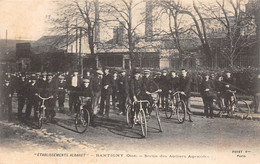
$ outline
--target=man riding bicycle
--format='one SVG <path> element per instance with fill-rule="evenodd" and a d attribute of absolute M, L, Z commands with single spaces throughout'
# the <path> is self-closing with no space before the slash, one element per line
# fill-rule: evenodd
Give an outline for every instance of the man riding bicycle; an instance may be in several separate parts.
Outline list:
<path fill-rule="evenodd" d="M 159 88 L 157 84 L 155 83 L 154 79 L 150 76 L 151 74 L 150 70 L 144 70 L 144 76 L 142 80 L 142 91 L 141 89 L 142 95 L 142 99 L 144 100 L 148 100 L 151 105 L 154 103 L 153 100 L 151 93 L 152 93 L 158 90 Z M 147 109 L 149 110 L 147 114 L 150 114 L 151 113 L 151 109 Z"/>
<path fill-rule="evenodd" d="M 225 84 L 224 89 L 224 94 L 223 92 L 224 102 L 226 109 L 226 111 L 228 107 L 231 103 L 233 94 L 229 91 L 233 91 L 234 89 L 234 80 L 231 76 L 231 72 L 227 71 L 229 72 L 226 72 L 226 76 L 223 80 L 224 86 Z"/>
<path fill-rule="evenodd" d="M 55 105 L 56 101 L 56 100 L 55 96 L 56 98 L 57 87 L 55 81 L 52 80 L 52 76 L 50 73 L 47 78 L 47 81 L 46 82 L 42 82 L 39 87 L 40 87 L 40 96 L 44 97 L 45 98 L 53 96 L 53 98 L 47 101 L 46 102 L 46 106 L 47 108 L 46 113 L 46 117 L 48 117 L 51 113 L 52 117 L 55 117 L 56 114 L 54 110 Z"/>

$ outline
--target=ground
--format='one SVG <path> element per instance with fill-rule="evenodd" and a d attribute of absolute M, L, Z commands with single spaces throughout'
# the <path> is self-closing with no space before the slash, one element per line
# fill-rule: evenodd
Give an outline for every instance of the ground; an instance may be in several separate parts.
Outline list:
<path fill-rule="evenodd" d="M 117 157 L 111 157 L 121 155 L 131 160 L 137 159 L 144 160 L 148 160 L 156 163 L 157 160 L 163 160 L 167 161 L 174 159 L 183 161 L 194 158 L 201 160 L 208 160 L 212 162 L 219 162 L 219 156 L 237 159 L 241 161 L 254 159 L 260 161 L 258 153 L 260 150 L 260 128 L 259 121 L 255 120 L 246 120 L 227 118 L 219 118 L 217 117 L 213 119 L 205 118 L 198 112 L 192 116 L 193 122 L 186 121 L 182 124 L 178 123 L 175 115 L 170 119 L 166 119 L 163 111 L 160 111 L 161 120 L 163 132 L 159 132 L 158 125 L 154 114 L 148 123 L 148 134 L 147 138 L 142 138 L 140 128 L 138 127 L 130 128 L 127 126 L 125 116 L 117 115 L 118 111 L 111 110 L 110 118 L 100 117 L 95 120 L 95 126 L 90 126 L 85 133 L 81 134 L 77 133 L 74 124 L 74 117 L 58 112 L 54 123 L 43 124 L 42 129 L 37 129 L 36 122 L 29 120 L 8 122 L 5 120 L 0 120 L 0 144 L 1 152 L 27 152 L 37 159 L 41 159 L 41 154 L 46 152 L 59 153 L 69 152 L 72 157 L 74 152 L 74 158 L 80 159 L 84 158 L 96 160 L 112 160 L 115 158 L 120 161 Z M 192 103 L 194 111 L 202 111 L 202 103 L 200 99 L 193 99 Z M 17 104 L 14 102 L 14 109 Z"/>

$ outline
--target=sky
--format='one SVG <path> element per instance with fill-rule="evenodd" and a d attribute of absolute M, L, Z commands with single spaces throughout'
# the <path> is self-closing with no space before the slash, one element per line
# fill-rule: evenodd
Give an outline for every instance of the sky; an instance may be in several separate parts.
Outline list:
<path fill-rule="evenodd" d="M 35 40 L 39 38 L 45 33 L 47 29 L 47 25 L 45 19 L 46 15 L 50 14 L 52 9 L 53 9 L 52 5 L 51 0 L 0 0 L 0 39 L 5 39 L 6 35 L 6 29 L 7 31 L 7 38 L 9 39 L 30 40 Z"/>
<path fill-rule="evenodd" d="M 60 0 L 0 0 L 0 39 L 6 39 L 6 29 L 7 31 L 7 39 L 30 40 L 37 40 L 42 36 L 48 34 L 48 28 L 49 26 L 46 20 L 46 15 L 50 15 L 55 11 L 56 7 L 54 1 L 62 1 Z M 192 0 L 182 0 L 184 4 L 191 3 Z M 207 0 L 201 0 L 204 1 L 209 1 Z"/>

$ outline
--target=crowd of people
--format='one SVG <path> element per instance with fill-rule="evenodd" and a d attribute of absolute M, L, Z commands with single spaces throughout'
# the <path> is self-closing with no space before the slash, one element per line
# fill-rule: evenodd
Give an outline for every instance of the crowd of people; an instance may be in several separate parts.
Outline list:
<path fill-rule="evenodd" d="M 124 70 L 116 71 L 109 68 L 104 68 L 103 70 L 99 69 L 95 71 L 86 71 L 84 75 L 80 75 L 77 70 L 71 73 L 67 72 L 45 73 L 47 72 L 25 73 L 18 72 L 12 73 L 5 72 L 1 78 L 1 86 L 0 91 L 1 95 L 1 112 L 4 107 L 8 112 L 8 120 L 12 121 L 12 104 L 14 92 L 17 96 L 18 108 L 17 117 L 19 120 L 24 119 L 23 111 L 25 107 L 25 118 L 30 119 L 33 108 L 34 117 L 37 118 L 37 111 L 40 104 L 40 99 L 35 95 L 39 94 L 43 97 L 48 97 L 53 96 L 53 98 L 47 101 L 46 105 L 48 109 L 46 114 L 53 114 L 55 117 L 55 110 L 56 102 L 58 102 L 58 112 L 65 112 L 70 115 L 74 115 L 78 109 L 77 105 L 80 96 L 91 97 L 91 114 L 92 118 L 100 115 L 109 117 L 110 109 L 117 110 L 120 115 L 126 115 L 126 105 L 129 101 L 146 100 L 153 104 L 150 94 L 160 89 L 160 100 L 158 106 L 165 108 L 169 107 L 167 99 L 171 93 L 178 91 L 182 91 L 186 95 L 184 99 L 188 110 L 189 117 L 191 113 L 190 106 L 191 91 L 195 91 L 199 92 L 203 100 L 204 106 L 204 112 L 206 117 L 213 117 L 213 98 L 223 99 L 225 106 L 229 103 L 231 95 L 227 90 L 236 90 L 242 93 L 252 94 L 254 97 L 254 102 L 252 105 L 256 114 L 258 112 L 259 102 L 260 74 L 256 74 L 251 80 L 246 83 L 242 83 L 245 76 L 240 77 L 230 71 L 220 73 L 198 72 L 196 73 L 192 72 L 188 73 L 184 68 L 180 71 L 170 71 L 164 70 L 155 72 L 147 69 L 142 71 L 134 70 L 131 72 Z M 64 108 L 66 94 L 68 94 L 69 100 L 69 110 Z M 190 116 L 189 121 L 192 121 Z M 112 105 L 110 103 L 112 99 Z"/>

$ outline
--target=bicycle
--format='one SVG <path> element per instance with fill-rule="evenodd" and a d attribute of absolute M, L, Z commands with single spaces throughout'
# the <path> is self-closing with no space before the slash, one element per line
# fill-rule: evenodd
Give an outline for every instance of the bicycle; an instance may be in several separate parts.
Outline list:
<path fill-rule="evenodd" d="M 177 119 L 179 123 L 183 123 L 185 120 L 186 115 L 187 111 L 186 105 L 185 102 L 181 99 L 181 95 L 186 96 L 186 94 L 181 92 L 182 91 L 178 91 L 174 93 L 173 93 L 170 98 L 168 105 L 168 106 L 165 110 L 165 114 L 167 119 L 169 119 L 173 116 L 172 115 L 176 114 L 177 115 Z"/>
<path fill-rule="evenodd" d="M 160 90 L 158 90 L 150 94 L 149 91 L 147 94 L 152 96 L 153 102 L 153 104 L 149 104 L 151 103 L 147 100 L 143 100 L 135 101 L 130 105 L 127 105 L 127 110 L 126 115 L 127 119 L 127 123 L 129 127 L 133 128 L 135 124 L 136 126 L 138 123 L 141 127 L 143 137 L 147 137 L 147 123 L 150 118 L 151 113 L 153 110 L 154 109 L 156 113 L 156 117 L 158 122 L 159 127 L 159 131 L 161 132 L 163 131 L 161 125 L 159 113 L 159 109 L 157 105 L 159 98 L 158 92 L 160 92 Z M 135 107 L 138 103 L 139 105 L 139 109 L 135 109 Z M 144 110 L 143 105 L 144 103 L 146 106 L 146 108 Z M 150 108 L 150 112 L 149 110 Z"/>
<path fill-rule="evenodd" d="M 77 132 L 82 133 L 84 133 L 89 125 L 90 123 L 90 113 L 88 108 L 90 107 L 86 104 L 90 101 L 91 98 L 90 97 L 86 97 L 80 96 L 79 98 L 78 105 L 77 105 L 79 109 L 77 112 L 75 119 L 75 127 L 77 131 Z M 86 99 L 85 103 L 84 100 L 84 99 Z"/>
<path fill-rule="evenodd" d="M 236 91 L 228 90 L 226 91 L 230 93 L 231 93 L 230 101 L 228 101 L 226 105 L 228 105 L 224 108 L 221 108 L 219 112 L 219 116 L 221 117 L 226 113 L 230 115 L 232 117 L 234 116 L 235 112 L 242 114 L 242 118 L 247 118 L 249 115 L 251 110 L 250 107 L 246 101 L 242 100 L 238 100 L 236 95 Z"/>
<path fill-rule="evenodd" d="M 36 96 L 42 100 L 39 110 L 37 116 L 38 114 L 38 127 L 40 130 L 44 121 L 47 122 L 47 120 L 52 121 L 54 116 L 53 114 L 48 114 L 47 118 L 46 116 L 46 112 L 47 106 L 46 108 L 45 101 L 46 101 L 53 98 L 53 96 L 52 96 L 45 98 L 41 97 L 39 94 L 35 94 Z"/>

